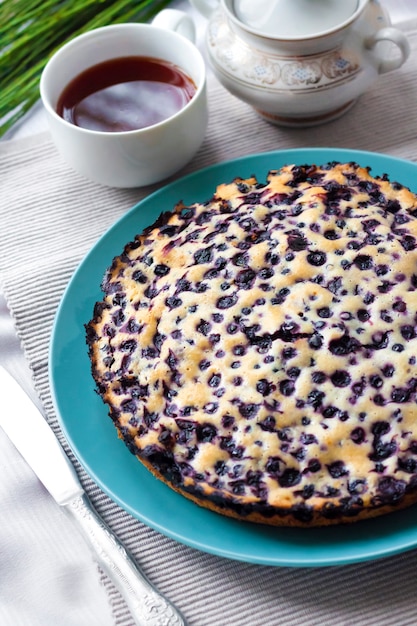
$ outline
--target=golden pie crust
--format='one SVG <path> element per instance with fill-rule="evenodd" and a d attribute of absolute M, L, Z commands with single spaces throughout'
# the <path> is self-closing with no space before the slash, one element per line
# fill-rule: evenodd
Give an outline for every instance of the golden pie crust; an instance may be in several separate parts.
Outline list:
<path fill-rule="evenodd" d="M 186 206 L 181 202 L 134 239 L 113 262 L 103 280 L 104 299 L 95 306 L 92 320 L 86 325 L 88 347 L 95 384 L 126 447 L 159 479 L 202 506 L 242 520 L 274 525 L 314 526 L 356 521 L 408 506 L 417 500 L 417 197 L 407 188 L 354 163 L 329 163 L 322 165 L 288 166 L 270 172 L 265 183 L 252 178 L 219 185 L 210 200 Z"/>

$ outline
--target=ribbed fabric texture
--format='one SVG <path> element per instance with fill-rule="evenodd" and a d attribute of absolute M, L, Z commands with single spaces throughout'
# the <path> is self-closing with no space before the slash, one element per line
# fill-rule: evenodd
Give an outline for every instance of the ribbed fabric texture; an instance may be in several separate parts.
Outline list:
<path fill-rule="evenodd" d="M 417 624 L 416 581 L 417 551 L 373 562 L 341 567 L 311 569 L 275 568 L 236 562 L 199 552 L 168 539 L 135 520 L 106 497 L 76 463 L 85 488 L 98 511 L 137 559 L 147 575 L 183 612 L 191 626 L 268 626 L 283 625 L 326 626 L 359 624 L 380 626 Z M 49 420 L 66 448 L 54 416 L 47 375 L 49 339 L 54 316 L 65 286 L 80 261 L 95 242 L 114 221 L 156 187 L 137 190 L 114 190 L 90 183 L 71 171 L 58 155 L 46 133 L 41 136 L 0 144 L 0 278 L 24 351 L 33 371 L 34 381 Z M 341 147 L 374 151 L 417 161 L 417 31 L 408 32 L 412 50 L 411 57 L 401 70 L 381 76 L 375 86 L 342 118 L 326 125 L 307 129 L 288 129 L 275 127 L 262 120 L 247 106 L 230 95 L 212 78 L 209 84 L 210 122 L 205 142 L 198 155 L 178 176 L 220 161 L 264 151 L 304 147 Z M 108 591 L 116 626 L 131 626 L 132 622 L 122 600 L 104 575 L 102 581 Z"/>

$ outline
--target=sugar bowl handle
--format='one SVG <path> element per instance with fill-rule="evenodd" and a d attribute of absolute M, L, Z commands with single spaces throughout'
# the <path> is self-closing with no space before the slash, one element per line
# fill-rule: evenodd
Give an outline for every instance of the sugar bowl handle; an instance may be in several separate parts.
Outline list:
<path fill-rule="evenodd" d="M 391 27 L 387 27 L 381 29 L 366 40 L 365 45 L 366 49 L 373 49 L 377 44 L 379 42 L 387 41 L 393 43 L 399 49 L 399 54 L 396 58 L 388 59 L 381 59 L 380 63 L 378 67 L 378 72 L 381 74 L 395 70 L 401 67 L 410 55 L 410 45 L 406 36 L 398 29 Z"/>

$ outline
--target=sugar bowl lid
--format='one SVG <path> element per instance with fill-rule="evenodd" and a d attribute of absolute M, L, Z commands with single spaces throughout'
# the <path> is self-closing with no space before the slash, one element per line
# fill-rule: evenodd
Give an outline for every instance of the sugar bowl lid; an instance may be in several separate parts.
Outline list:
<path fill-rule="evenodd" d="M 359 0 L 255 0 L 234 0 L 233 5 L 235 16 L 246 26 L 265 35 L 283 38 L 296 38 L 311 37 L 336 28 L 350 18 L 355 12 L 359 4 Z"/>

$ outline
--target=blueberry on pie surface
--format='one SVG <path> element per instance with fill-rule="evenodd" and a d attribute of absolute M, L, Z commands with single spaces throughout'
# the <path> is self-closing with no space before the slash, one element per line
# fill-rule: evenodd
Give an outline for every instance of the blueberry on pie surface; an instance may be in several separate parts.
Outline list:
<path fill-rule="evenodd" d="M 181 202 L 128 244 L 103 278 L 104 299 L 95 306 L 92 320 L 85 327 L 94 380 L 119 434 L 129 449 L 155 476 L 200 505 L 239 519 L 273 525 L 311 526 L 351 522 L 410 506 L 417 498 L 417 197 L 407 189 L 356 164 L 331 162 L 324 165 L 287 166 L 269 173 L 266 183 L 250 178 L 220 184 L 210 200 L 186 206 Z"/>

